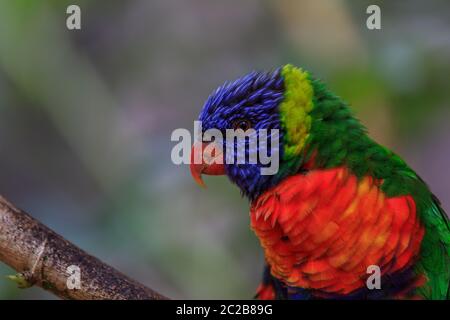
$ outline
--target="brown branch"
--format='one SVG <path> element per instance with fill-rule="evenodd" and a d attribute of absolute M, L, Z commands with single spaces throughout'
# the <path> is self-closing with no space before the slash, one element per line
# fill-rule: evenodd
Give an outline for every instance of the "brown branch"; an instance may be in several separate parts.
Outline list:
<path fill-rule="evenodd" d="M 85 252 L 56 233 L 23 211 L 16 208 L 0 195 L 0 260 L 19 272 L 18 276 L 10 277 L 23 287 L 37 285 L 52 292 L 58 296 L 65 299 L 167 299 L 160 294 L 129 278 L 118 271 Z M 68 280 L 71 275 L 68 271 L 68 266 L 78 266 L 80 271 L 80 288 L 77 289 L 67 285 Z"/>

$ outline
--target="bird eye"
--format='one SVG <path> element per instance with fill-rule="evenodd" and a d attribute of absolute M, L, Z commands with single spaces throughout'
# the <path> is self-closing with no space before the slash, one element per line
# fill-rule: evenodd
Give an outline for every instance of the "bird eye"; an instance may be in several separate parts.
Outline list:
<path fill-rule="evenodd" d="M 251 123 L 249 120 L 243 119 L 238 119 L 234 121 L 233 120 L 232 126 L 234 130 L 240 129 L 244 131 L 246 131 L 251 128 Z"/>

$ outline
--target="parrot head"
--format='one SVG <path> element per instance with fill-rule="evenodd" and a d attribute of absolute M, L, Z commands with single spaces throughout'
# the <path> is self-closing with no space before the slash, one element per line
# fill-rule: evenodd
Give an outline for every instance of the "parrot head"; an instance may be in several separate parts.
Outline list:
<path fill-rule="evenodd" d="M 209 139 L 198 142 L 193 146 L 191 157 L 197 156 L 202 160 L 196 163 L 191 162 L 191 172 L 197 183 L 204 184 L 200 175 L 225 175 L 238 186 L 243 194 L 252 200 L 288 176 L 308 169 L 312 162 L 323 160 L 322 166 L 335 160 L 326 158 L 327 149 L 337 154 L 344 147 L 335 143 L 335 136 L 338 130 L 345 130 L 345 126 L 333 124 L 343 123 L 338 118 L 346 119 L 349 124 L 353 118 L 347 106 L 325 89 L 321 82 L 312 78 L 308 72 L 289 64 L 270 72 L 253 72 L 233 82 L 228 82 L 214 91 L 209 97 L 204 105 L 199 117 L 202 127 L 202 134 L 214 129 L 226 138 L 228 129 L 246 131 L 253 129 L 252 134 L 256 136 L 257 145 L 250 143 L 248 138 L 241 146 L 235 139 Z M 277 152 L 278 168 L 271 174 L 262 174 L 262 169 L 269 165 L 261 160 L 259 153 L 262 140 L 268 141 L 266 150 L 268 156 L 274 156 Z M 226 161 L 231 149 L 235 156 L 241 148 L 245 151 L 245 162 Z M 203 151 L 212 145 L 220 147 L 209 153 L 209 161 L 204 161 Z M 249 163 L 249 154 L 257 154 L 257 161 Z M 274 128 L 278 134 L 277 139 L 270 140 L 272 133 Z M 317 151 L 323 151 L 325 156 L 317 159 Z M 359 122 L 355 122 L 353 127 L 359 129 Z M 333 145 L 337 146 L 338 150 L 333 149 Z M 314 107 L 321 104 L 320 108 Z"/>

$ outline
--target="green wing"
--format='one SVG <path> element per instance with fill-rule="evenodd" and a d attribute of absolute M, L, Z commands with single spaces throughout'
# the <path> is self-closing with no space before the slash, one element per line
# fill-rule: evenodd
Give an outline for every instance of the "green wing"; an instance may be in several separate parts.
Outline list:
<path fill-rule="evenodd" d="M 427 196 L 423 195 L 416 200 L 418 211 L 425 228 L 425 233 L 421 248 L 420 257 L 416 266 L 416 272 L 426 275 L 429 281 L 422 287 L 418 289 L 418 294 L 427 299 L 450 299 L 450 225 L 448 217 L 442 208 L 438 199 L 432 194 L 428 192 Z"/>

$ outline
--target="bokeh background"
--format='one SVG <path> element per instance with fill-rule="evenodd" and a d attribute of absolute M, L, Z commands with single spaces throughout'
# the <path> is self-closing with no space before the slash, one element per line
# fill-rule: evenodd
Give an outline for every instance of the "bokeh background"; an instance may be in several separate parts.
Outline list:
<path fill-rule="evenodd" d="M 132 277 L 173 298 L 251 298 L 259 281 L 263 260 L 257 241 L 249 229 L 248 203 L 224 177 L 207 178 L 208 189 L 202 190 L 191 180 L 187 166 L 172 165 L 170 133 L 176 128 L 192 128 L 193 122 L 210 92 L 219 85 L 253 70 L 270 69 L 289 62 L 304 67 L 329 83 L 330 87 L 349 102 L 375 138 L 400 154 L 430 185 L 449 213 L 450 207 L 450 4 L 447 0 L 418 1 L 302 1 L 136 0 L 130 1 L 0 0 L 0 193 L 76 244 Z M 40 288 L 21 290 L 4 277 L 14 271 L 0 263 L 0 299 L 54 299 Z M 82 9 L 82 31 L 66 30 L 66 6 L 77 3 Z M 366 28 L 366 9 L 369 4 L 380 4 L 382 12 L 382 29 L 371 31 Z"/>

